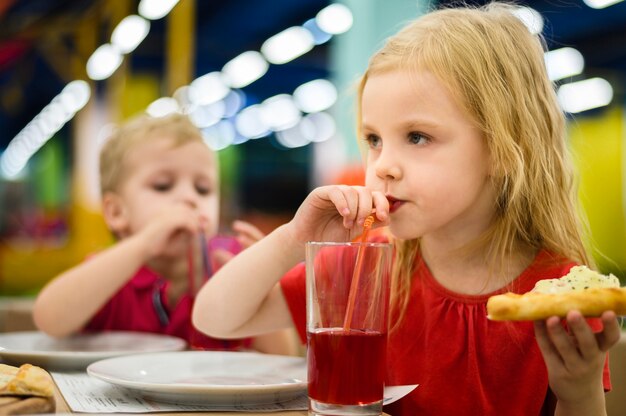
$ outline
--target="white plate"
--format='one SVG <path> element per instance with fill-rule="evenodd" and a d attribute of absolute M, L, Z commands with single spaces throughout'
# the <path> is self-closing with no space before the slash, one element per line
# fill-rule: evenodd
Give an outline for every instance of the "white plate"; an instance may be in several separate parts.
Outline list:
<path fill-rule="evenodd" d="M 91 363 L 107 358 L 123 355 L 147 352 L 176 351 L 184 349 L 186 345 L 185 341 L 176 337 L 142 332 L 112 331 L 90 334 L 81 334 L 61 339 L 52 338 L 41 332 L 32 331 L 30 332 L 16 332 L 0 334 L 0 356 L 5 363 L 16 365 L 27 363 L 40 366 L 48 370 L 60 371 L 85 369 Z"/>
<path fill-rule="evenodd" d="M 207 404 L 229 406 L 275 403 L 289 400 L 304 394 L 307 388 L 306 375 L 306 363 L 304 358 L 264 354 L 251 352 L 189 351 L 185 352 L 144 354 L 140 356 L 111 358 L 91 364 L 87 369 L 88 374 L 107 382 L 133 390 L 150 399 L 163 402 L 191 404 Z"/>

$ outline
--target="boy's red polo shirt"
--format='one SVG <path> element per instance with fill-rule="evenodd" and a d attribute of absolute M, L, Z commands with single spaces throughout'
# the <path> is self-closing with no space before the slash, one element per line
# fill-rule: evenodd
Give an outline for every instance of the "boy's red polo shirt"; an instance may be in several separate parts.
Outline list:
<path fill-rule="evenodd" d="M 196 348 L 216 350 L 233 350 L 251 347 L 251 339 L 233 340 L 221 340 L 212 338 L 192 330 L 191 317 L 193 298 L 188 294 L 184 294 L 173 307 L 167 303 L 167 292 L 169 288 L 169 282 L 163 279 L 147 267 L 142 267 L 129 282 L 118 291 L 98 312 L 85 327 L 85 331 L 121 330 L 158 333 L 180 337 Z M 166 319 L 160 316 L 160 310 L 165 311 Z"/>

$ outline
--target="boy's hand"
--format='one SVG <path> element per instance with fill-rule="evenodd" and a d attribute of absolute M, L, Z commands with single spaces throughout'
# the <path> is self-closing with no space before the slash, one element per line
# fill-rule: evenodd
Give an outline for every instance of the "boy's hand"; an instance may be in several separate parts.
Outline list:
<path fill-rule="evenodd" d="M 601 318 L 603 328 L 601 332 L 594 333 L 584 317 L 577 311 L 570 311 L 566 319 L 569 332 L 562 326 L 559 317 L 552 317 L 544 321 L 536 321 L 534 325 L 537 341 L 547 367 L 550 387 L 556 396 L 560 404 L 579 409 L 584 414 L 594 414 L 584 412 L 592 410 L 594 401 L 604 403 L 602 377 L 604 365 L 607 356 L 607 352 L 620 338 L 620 329 L 615 315 L 612 311 L 604 312 Z"/>
<path fill-rule="evenodd" d="M 184 249 L 191 240 L 191 236 L 199 231 L 201 221 L 197 212 L 185 204 L 179 204 L 165 209 L 136 235 L 142 240 L 146 248 L 146 260 L 159 256 Z"/>
<path fill-rule="evenodd" d="M 362 234 L 364 221 L 375 208 L 377 221 L 375 224 L 379 226 L 388 224 L 389 203 L 383 193 L 370 190 L 361 186 L 333 185 L 316 188 L 311 192 L 299 208 L 289 225 L 296 240 L 302 243 L 309 241 L 350 241 L 357 235 Z"/>
<path fill-rule="evenodd" d="M 266 235 L 253 224 L 239 220 L 235 220 L 232 225 L 232 229 L 236 234 L 236 238 L 238 242 L 244 249 L 250 246 L 261 239 Z M 226 249 L 218 248 L 211 251 L 211 258 L 214 263 L 215 270 L 217 270 L 236 255 Z"/>
<path fill-rule="evenodd" d="M 266 235 L 254 225 L 248 222 L 240 220 L 233 221 L 232 228 L 236 235 L 237 241 L 241 244 L 243 248 L 247 248 L 256 242 L 262 239 Z"/>

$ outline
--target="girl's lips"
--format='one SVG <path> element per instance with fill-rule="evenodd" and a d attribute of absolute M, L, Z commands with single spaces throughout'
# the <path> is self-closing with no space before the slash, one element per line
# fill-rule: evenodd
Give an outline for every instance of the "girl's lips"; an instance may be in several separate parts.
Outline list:
<path fill-rule="evenodd" d="M 389 210 L 390 214 L 391 214 L 398 210 L 404 203 L 404 201 L 396 199 L 396 198 L 390 196 L 386 196 L 389 203 Z"/>

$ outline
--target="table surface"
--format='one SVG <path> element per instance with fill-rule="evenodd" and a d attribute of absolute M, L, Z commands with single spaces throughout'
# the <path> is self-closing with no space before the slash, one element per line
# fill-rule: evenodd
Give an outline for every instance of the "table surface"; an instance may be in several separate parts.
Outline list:
<path fill-rule="evenodd" d="M 156 416 L 176 415 L 185 416 L 189 416 L 197 414 L 205 414 L 213 416 L 270 416 L 274 415 L 281 416 L 307 416 L 307 411 L 302 410 L 300 411 L 283 411 L 267 413 L 268 412 L 258 412 L 254 413 L 246 412 L 189 412 L 167 413 L 157 412 L 159 413 L 151 413 Z M 56 414 L 64 414 L 73 413 L 66 402 L 56 385 L 55 386 Z M 119 414 L 114 413 L 110 413 L 111 416 L 119 416 Z M 87 415 L 87 413 L 79 413 L 82 415 Z M 136 416 L 141 414 L 132 414 Z"/>
<path fill-rule="evenodd" d="M 35 329 L 32 319 L 31 314 L 33 299 L 4 298 L 0 296 L 0 332 L 31 330 Z M 155 416 L 166 416 L 170 415 L 191 416 L 195 414 L 203 414 L 215 416 L 307 416 L 308 412 L 304 409 L 299 411 L 257 412 L 253 413 L 247 412 L 198 412 L 150 413 Z M 54 393 L 55 397 L 57 414 L 69 414 L 74 413 L 69 407 L 56 385 Z M 119 413 L 110 413 L 111 416 L 119 416 Z M 138 416 L 142 414 L 132 414 L 132 416 Z M 385 412 L 382 416 L 389 416 Z M 20 319 L 15 319 L 18 314 Z M 19 327 L 14 326 L 19 323 Z M 87 413 L 82 414 L 87 415 Z"/>

